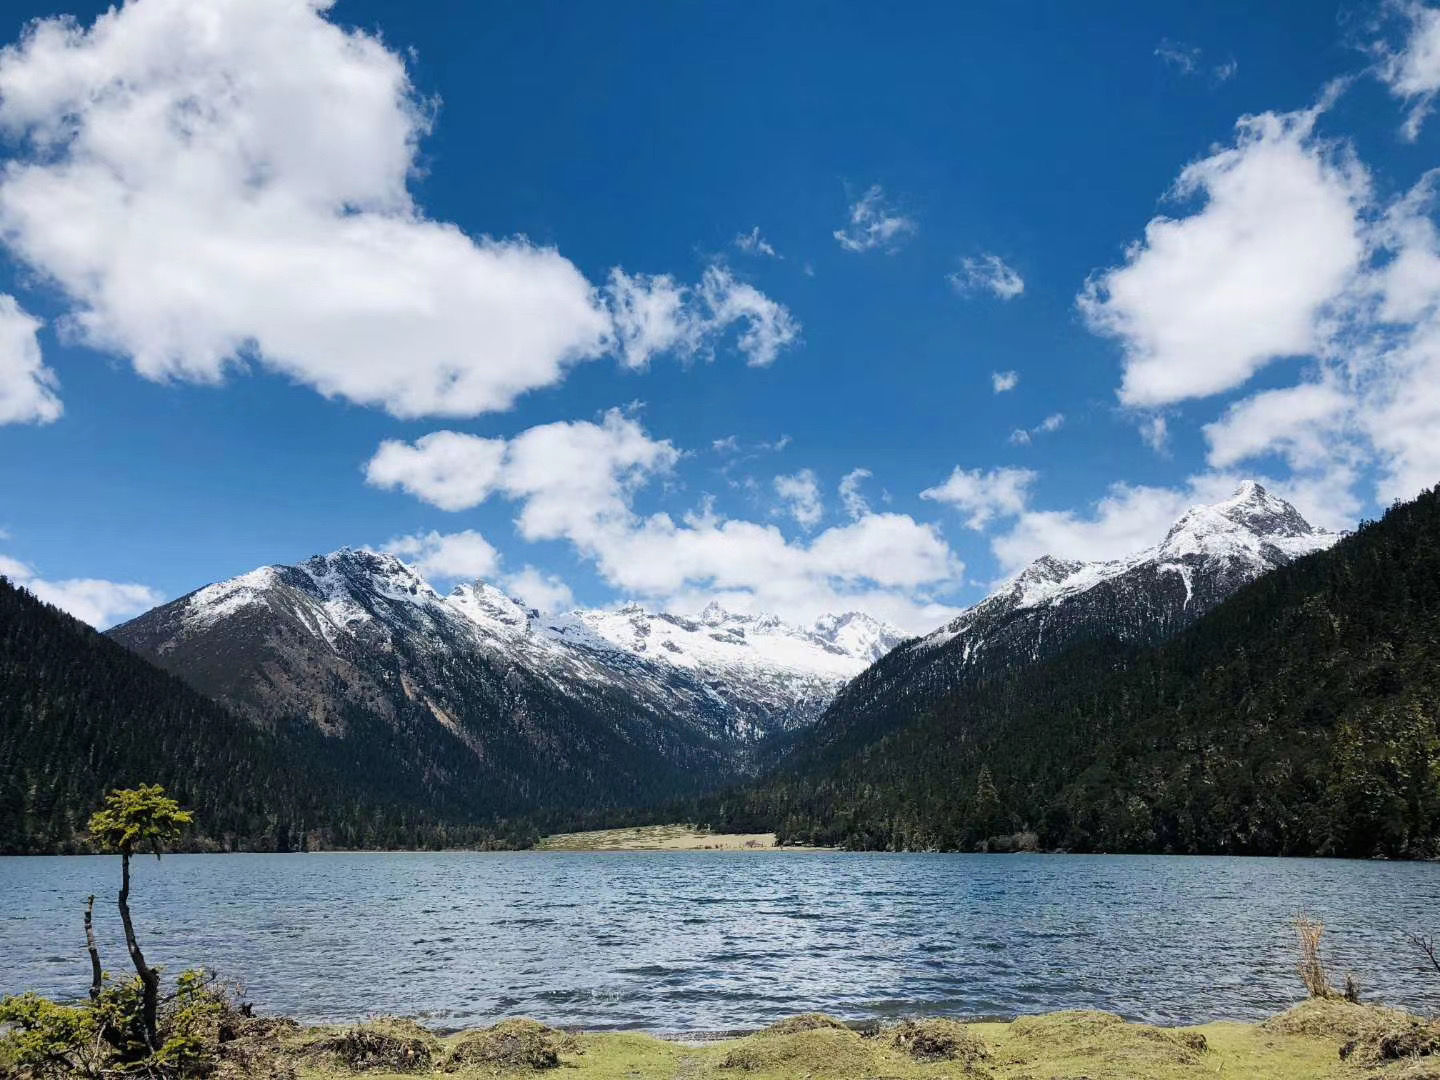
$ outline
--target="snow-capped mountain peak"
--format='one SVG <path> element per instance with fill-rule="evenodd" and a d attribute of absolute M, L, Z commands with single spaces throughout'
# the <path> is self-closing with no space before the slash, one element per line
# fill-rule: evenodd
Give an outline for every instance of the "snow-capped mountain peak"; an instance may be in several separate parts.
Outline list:
<path fill-rule="evenodd" d="M 901 722 L 978 678 L 1051 657 L 1080 641 L 1155 642 L 1186 627 L 1246 584 L 1295 559 L 1334 544 L 1338 536 L 1313 528 L 1290 504 L 1248 481 L 1224 501 L 1188 509 L 1156 544 L 1119 559 L 1084 562 L 1048 555 L 1037 559 L 982 600 L 933 633 L 901 645 L 846 687 L 816 729 L 819 740 L 833 739 L 850 726 L 858 725 L 873 735 Z"/>
<path fill-rule="evenodd" d="M 269 566 L 202 589 L 137 621 L 123 634 L 161 656 L 212 655 L 200 639 L 210 637 L 283 642 L 288 656 L 307 638 L 330 659 L 305 663 L 346 663 L 353 656 L 387 657 L 406 651 L 433 657 L 438 670 L 461 671 L 471 655 L 519 671 L 577 699 L 616 701 L 618 691 L 650 715 L 673 717 L 725 742 L 747 743 L 765 733 L 807 723 L 821 712 L 842 685 L 903 638 L 897 630 L 858 612 L 823 617 L 810 627 L 795 627 L 770 614 L 738 614 L 712 602 L 695 618 L 636 605 L 544 615 L 485 580 L 461 585 L 442 597 L 413 567 L 393 554 L 344 547 L 291 566 Z M 435 703 L 448 717 L 444 686 L 427 687 L 419 674 L 410 671 L 399 683 L 406 697 Z M 289 679 L 274 684 L 266 674 L 264 694 L 284 698 Z M 324 689 L 309 686 L 305 695 L 308 709 Z"/>
<path fill-rule="evenodd" d="M 1071 561 L 1047 555 L 1036 560 L 980 604 L 958 617 L 944 632 L 968 621 L 970 614 L 990 605 L 1008 610 L 1057 604 L 1103 583 L 1147 567 L 1177 575 L 1189 585 L 1195 569 L 1225 570 L 1226 579 L 1249 580 L 1299 557 L 1331 546 L 1339 535 L 1313 528 L 1291 504 L 1270 493 L 1255 481 L 1246 481 L 1228 498 L 1215 504 L 1194 506 L 1184 512 L 1159 543 L 1124 558 L 1093 562 Z"/>

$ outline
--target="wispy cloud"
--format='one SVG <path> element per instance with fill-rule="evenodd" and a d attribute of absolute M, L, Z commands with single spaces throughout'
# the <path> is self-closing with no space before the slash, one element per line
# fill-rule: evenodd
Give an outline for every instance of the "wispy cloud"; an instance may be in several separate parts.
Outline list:
<path fill-rule="evenodd" d="M 850 207 L 847 227 L 833 231 L 833 235 L 844 250 L 859 253 L 881 248 L 891 251 L 896 250 L 905 237 L 915 232 L 916 226 L 914 220 L 900 213 L 887 203 L 881 185 L 874 185 L 868 189 L 862 197 Z"/>
<path fill-rule="evenodd" d="M 1167 65 L 1187 76 L 1208 73 L 1215 83 L 1223 83 L 1235 75 L 1238 69 L 1238 62 L 1233 56 L 1220 63 L 1209 65 L 1205 64 L 1203 50 L 1199 47 L 1165 37 L 1154 50 L 1154 55 Z"/>
<path fill-rule="evenodd" d="M 1016 429 L 1012 434 L 1009 441 L 1016 445 L 1029 445 L 1035 436 L 1053 432 L 1059 430 L 1065 423 L 1065 414 L 1057 412 L 1048 416 L 1038 424 L 1028 429 Z"/>
<path fill-rule="evenodd" d="M 1003 372 L 997 371 L 991 374 L 992 389 L 995 394 L 1005 393 L 1012 390 L 1018 385 L 1019 375 L 1017 371 L 1011 370 Z"/>
<path fill-rule="evenodd" d="M 734 240 L 734 246 L 745 254 L 761 256 L 779 259 L 783 258 L 771 244 L 762 235 L 758 224 L 750 232 L 737 234 Z"/>
<path fill-rule="evenodd" d="M 970 295 L 978 291 L 985 291 L 1002 300 L 1011 300 L 1023 294 L 1026 285 L 1021 275 L 998 255 L 985 253 L 977 257 L 961 258 L 960 269 L 947 275 L 947 279 L 957 295 Z"/>

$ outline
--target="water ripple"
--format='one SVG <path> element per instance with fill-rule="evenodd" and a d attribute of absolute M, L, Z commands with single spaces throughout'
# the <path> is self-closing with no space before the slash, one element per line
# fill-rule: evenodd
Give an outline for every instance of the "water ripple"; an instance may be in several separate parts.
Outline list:
<path fill-rule="evenodd" d="M 1440 1009 L 1436 985 L 1406 954 L 1406 931 L 1440 931 L 1440 865 L 1297 860 L 1113 857 L 852 856 L 706 853 L 664 855 L 400 854 L 177 856 L 136 865 L 135 908 L 147 956 L 170 970 L 201 962 L 243 982 L 258 1007 L 312 1021 L 339 1021 L 377 1013 L 420 1015 L 453 1028 L 524 1014 L 555 1024 L 602 1030 L 711 1030 L 752 1026 L 811 1008 L 859 1019 L 923 1013 L 993 1017 L 1060 1008 L 1101 1008 L 1159 1024 L 1258 1018 L 1297 1000 L 1290 919 L 1301 907 L 1325 921 L 1336 973 L 1354 972 L 1371 998 L 1419 1009 Z M 119 878 L 115 859 L 91 858 L 0 858 L 0 994 L 32 989 L 56 996 L 83 997 L 89 982 L 80 916 L 89 893 L 107 894 Z M 96 927 L 108 969 L 123 970 L 123 937 L 113 906 L 97 904 Z"/>

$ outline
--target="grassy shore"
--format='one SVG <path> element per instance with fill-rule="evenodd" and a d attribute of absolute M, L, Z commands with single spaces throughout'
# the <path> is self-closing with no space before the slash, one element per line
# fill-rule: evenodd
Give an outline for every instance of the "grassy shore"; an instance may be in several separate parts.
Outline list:
<path fill-rule="evenodd" d="M 743 851 L 776 849 L 776 838 L 774 833 L 729 834 L 708 832 L 688 825 L 660 825 L 557 834 L 545 837 L 537 845 L 537 850 L 548 851 Z"/>
<path fill-rule="evenodd" d="M 1215 1023 L 1177 1030 L 1132 1024 L 1104 1012 L 1066 1012 L 1021 1018 L 1013 1022 L 965 1024 L 943 1018 L 903 1022 L 862 1034 L 818 1013 L 794 1018 L 747 1037 L 694 1045 L 637 1034 L 568 1034 L 525 1020 L 512 1020 L 488 1029 L 438 1037 L 409 1020 L 380 1020 L 349 1028 L 302 1028 L 279 1020 L 249 1020 L 223 1048 L 218 1079 L 263 1076 L 301 1080 L 331 1080 L 360 1075 L 376 1080 L 429 1075 L 471 1078 L 544 1074 L 576 1080 L 919 1080 L 966 1077 L 975 1080 L 1187 1080 L 1219 1077 L 1237 1080 L 1419 1080 L 1440 1078 L 1440 1025 L 1388 1010 L 1336 1001 L 1310 1001 L 1263 1024 Z"/>

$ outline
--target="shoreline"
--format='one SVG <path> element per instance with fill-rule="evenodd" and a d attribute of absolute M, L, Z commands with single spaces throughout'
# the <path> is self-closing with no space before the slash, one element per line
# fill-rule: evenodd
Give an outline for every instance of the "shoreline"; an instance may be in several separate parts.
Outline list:
<path fill-rule="evenodd" d="M 219 1023 L 213 1075 L 219 1080 L 281 1076 L 297 1080 L 387 1079 L 420 1076 L 471 1078 L 553 1074 L 576 1080 L 853 1080 L 863 1077 L 912 1080 L 964 1077 L 973 1080 L 1196 1080 L 1217 1075 L 1272 1080 L 1348 1080 L 1360 1077 L 1405 1080 L 1440 1077 L 1440 1024 L 1395 1010 L 1331 999 L 1311 999 L 1260 1023 L 1217 1021 L 1179 1028 L 1128 1022 L 1113 1014 L 1090 1011 L 1063 1011 L 999 1020 L 967 1020 L 930 1016 L 847 1023 L 817 1012 L 794 1016 L 755 1030 L 656 1034 L 626 1031 L 596 1032 L 552 1028 L 524 1018 L 441 1034 L 411 1019 L 379 1017 L 353 1024 L 303 1026 L 287 1018 L 233 1015 Z"/>

